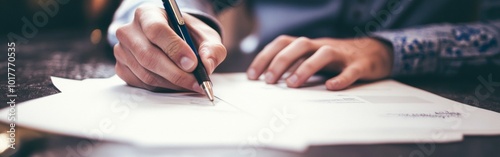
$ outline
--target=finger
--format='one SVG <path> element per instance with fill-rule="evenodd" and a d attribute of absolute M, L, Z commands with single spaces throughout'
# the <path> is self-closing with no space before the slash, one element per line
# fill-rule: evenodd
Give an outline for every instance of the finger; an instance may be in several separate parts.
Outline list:
<path fill-rule="evenodd" d="M 123 80 L 130 86 L 141 88 L 155 92 L 177 92 L 180 90 L 175 90 L 168 88 L 151 86 L 146 84 L 134 75 L 126 65 L 119 63 L 117 63 L 115 68 L 118 76 Z"/>
<path fill-rule="evenodd" d="M 288 87 L 292 87 L 295 88 L 299 87 L 303 84 L 313 75 L 328 65 L 335 64 L 333 65 L 341 66 L 345 63 L 343 55 L 336 49 L 332 47 L 328 46 L 323 46 L 310 57 L 303 62 L 293 73 L 290 77 L 287 78 L 286 82 Z"/>
<path fill-rule="evenodd" d="M 247 71 L 247 75 L 249 79 L 253 80 L 257 80 L 261 74 L 265 71 L 273 59 L 277 54 L 291 43 L 295 38 L 290 36 L 283 35 L 278 37 L 266 46 L 264 48 L 255 58 L 249 67 Z"/>
<path fill-rule="evenodd" d="M 133 75 L 138 79 L 145 85 L 148 85 L 142 87 L 148 87 L 149 90 L 153 89 L 155 89 L 150 87 L 159 87 L 166 88 L 178 91 L 186 91 L 186 89 L 175 85 L 171 83 L 167 80 L 156 74 L 142 67 L 133 56 L 129 50 L 125 49 L 120 45 L 122 44 L 117 44 L 114 49 L 114 51 L 117 61 L 117 63 L 123 64 L 123 65 L 127 66 L 128 71 L 133 72 L 131 73 L 127 73 L 125 74 Z"/>
<path fill-rule="evenodd" d="M 134 72 L 141 69 L 139 68 L 144 68 L 151 72 L 157 74 L 167 80 L 171 83 L 183 88 L 187 89 L 194 90 L 193 85 L 196 81 L 193 75 L 182 70 L 165 55 L 161 49 L 149 42 L 147 38 L 138 27 L 134 27 L 134 25 L 127 25 L 117 30 L 117 38 L 119 39 L 120 43 L 124 49 L 128 50 L 133 57 L 124 57 L 129 59 L 129 61 L 125 62 L 128 67 Z M 130 58 L 134 58 L 136 62 L 132 62 Z M 138 63 L 138 65 L 131 66 L 132 63 Z"/>
<path fill-rule="evenodd" d="M 362 76 L 362 75 L 365 71 L 363 67 L 358 64 L 352 64 L 350 65 L 349 65 L 337 76 L 328 80 L 327 80 L 325 84 L 328 90 L 341 90 L 346 88 L 352 84 Z"/>
<path fill-rule="evenodd" d="M 115 66 L 115 68 L 116 74 L 130 86 L 141 88 L 149 90 L 153 89 L 153 87 L 145 84 L 131 72 L 129 68 L 123 64 L 119 62 L 117 62 Z"/>
<path fill-rule="evenodd" d="M 295 40 L 277 54 L 273 59 L 266 72 L 265 77 L 266 82 L 272 84 L 277 82 L 290 66 L 300 58 L 316 50 L 313 42 L 309 39 L 304 37 L 300 37 Z"/>
<path fill-rule="evenodd" d="M 188 14 L 184 14 L 185 20 L 190 23 L 186 23 L 189 30 L 191 30 L 191 34 L 192 38 L 197 45 L 200 45 L 198 52 L 203 63 L 208 73 L 211 74 L 220 63 L 226 58 L 227 54 L 226 49 L 222 43 L 219 33 L 209 26 L 202 21 Z"/>
<path fill-rule="evenodd" d="M 200 48 L 199 53 L 199 54 L 204 65 L 206 69 L 209 74 L 212 74 L 217 66 L 221 64 L 224 59 L 226 58 L 227 52 L 225 48 L 222 44 L 218 43 L 214 43 L 207 42 L 203 43 Z"/>
<path fill-rule="evenodd" d="M 143 7 L 137 9 L 135 15 L 142 30 L 149 41 L 150 41 L 161 49 L 177 66 L 187 72 L 193 71 L 197 63 L 197 59 L 194 53 L 184 40 L 179 37 L 172 29 L 169 25 L 165 11 L 163 9 L 156 7 Z"/>

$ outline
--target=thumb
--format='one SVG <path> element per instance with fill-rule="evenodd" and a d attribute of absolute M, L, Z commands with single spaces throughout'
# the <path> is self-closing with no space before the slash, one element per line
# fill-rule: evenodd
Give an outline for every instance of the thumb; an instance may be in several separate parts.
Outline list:
<path fill-rule="evenodd" d="M 226 49 L 222 43 L 220 34 L 211 27 L 202 21 L 188 14 L 184 14 L 187 26 L 191 31 L 191 35 L 195 42 L 199 44 L 199 48 L 198 52 L 200 56 L 201 60 L 207 71 L 210 75 L 215 69 L 226 57 L 227 53 Z"/>
<path fill-rule="evenodd" d="M 356 65 L 351 65 L 347 67 L 339 74 L 339 75 L 326 81 L 326 83 L 325 84 L 328 90 L 334 90 L 332 91 L 342 90 L 346 88 L 351 85 L 361 77 L 363 73 L 363 71 L 361 67 Z"/>
<path fill-rule="evenodd" d="M 212 74 L 217 66 L 226 58 L 227 53 L 225 48 L 222 43 L 218 43 L 204 42 L 200 47 L 199 54 L 202 61 L 207 71 L 207 73 Z"/>

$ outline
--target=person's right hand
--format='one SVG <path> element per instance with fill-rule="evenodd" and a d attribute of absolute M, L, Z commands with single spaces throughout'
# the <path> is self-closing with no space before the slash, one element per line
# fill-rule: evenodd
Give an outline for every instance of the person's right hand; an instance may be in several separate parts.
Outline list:
<path fill-rule="evenodd" d="M 154 91 L 182 91 L 191 90 L 203 93 L 195 78 L 191 73 L 198 64 L 196 56 L 184 40 L 181 39 L 171 28 L 167 19 L 166 13 L 163 8 L 151 6 L 143 6 L 136 9 L 134 20 L 130 23 L 119 28 L 116 33 L 119 43 L 114 46 L 114 55 L 117 61 L 115 67 L 117 75 L 129 85 Z M 187 26 L 191 34 L 193 40 L 199 48 L 198 50 L 199 54 L 208 74 L 211 74 L 214 70 L 226 57 L 226 50 L 221 42 L 221 38 L 218 32 L 200 20 L 188 14 L 183 14 Z"/>

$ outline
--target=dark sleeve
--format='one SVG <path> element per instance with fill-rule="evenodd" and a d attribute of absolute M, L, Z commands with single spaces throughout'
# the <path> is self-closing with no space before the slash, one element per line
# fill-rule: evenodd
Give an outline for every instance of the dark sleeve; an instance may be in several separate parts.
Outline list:
<path fill-rule="evenodd" d="M 394 58 L 393 63 L 392 76 L 406 76 L 426 74 L 452 75 L 458 73 L 460 69 L 466 66 L 478 66 L 491 65 L 500 66 L 500 20 L 496 21 L 464 24 L 444 24 L 432 25 L 415 28 L 378 32 L 374 33 L 373 36 L 380 39 L 388 41 L 392 45 Z"/>

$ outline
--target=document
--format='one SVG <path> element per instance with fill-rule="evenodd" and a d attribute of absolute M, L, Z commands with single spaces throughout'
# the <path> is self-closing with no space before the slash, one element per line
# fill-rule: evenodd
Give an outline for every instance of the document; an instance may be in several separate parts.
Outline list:
<path fill-rule="evenodd" d="M 500 114 L 449 100 L 425 91 L 408 86 L 393 80 L 385 80 L 371 83 L 357 84 L 344 91 L 327 91 L 321 77 L 312 77 L 304 88 L 287 88 L 283 80 L 275 85 L 269 85 L 262 81 L 247 80 L 244 73 L 212 74 L 215 98 L 214 106 L 204 95 L 193 93 L 156 93 L 128 86 L 117 76 L 104 79 L 71 80 L 62 78 L 52 77 L 52 81 L 61 93 L 21 103 L 17 106 L 17 125 L 47 132 L 99 140 L 120 142 L 147 147 L 216 147 L 220 146 L 235 147 L 235 151 L 244 151 L 248 148 L 265 147 L 283 149 L 291 151 L 302 151 L 312 145 L 385 143 L 442 142 L 461 141 L 464 135 L 500 135 Z M 7 117 L 8 109 L 2 109 L 0 116 Z M 7 122 L 7 118 L 0 118 L 0 121 Z"/>

